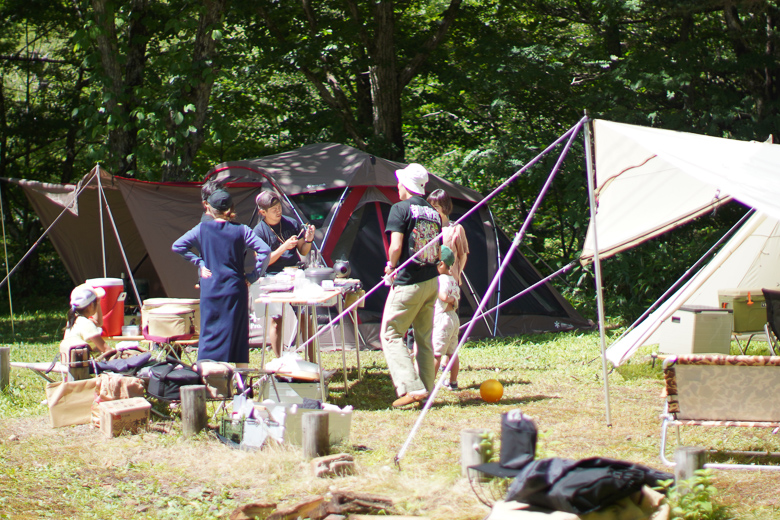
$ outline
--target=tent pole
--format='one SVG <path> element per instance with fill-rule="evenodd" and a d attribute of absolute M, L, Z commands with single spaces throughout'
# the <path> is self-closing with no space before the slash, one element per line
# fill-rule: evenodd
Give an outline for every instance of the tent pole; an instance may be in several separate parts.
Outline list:
<path fill-rule="evenodd" d="M 4 221 L 4 215 L 2 199 L 2 193 L 0 190 L 0 224 L 2 224 L 3 247 L 4 251 L 4 256 L 6 275 L 6 279 L 9 276 L 8 263 L 7 242 Z M 15 338 L 14 316 L 12 300 L 12 294 L 10 280 L 9 278 L 8 288 L 9 306 L 10 317 L 11 321 L 12 337 Z"/>
<path fill-rule="evenodd" d="M 134 294 L 138 303 L 139 307 L 143 305 L 134 278 L 133 273 L 126 255 L 115 221 L 103 189 L 102 184 L 99 183 L 99 192 L 100 197 L 103 201 L 110 220 L 119 249 L 123 259 L 123 262 L 126 268 Z M 105 272 L 105 259 L 104 261 L 104 274 Z M 101 216 L 102 214 L 102 205 L 101 207 Z M 102 224 L 101 226 L 101 233 L 102 231 Z M 104 249 L 104 255 L 105 253 L 105 247 Z"/>
<path fill-rule="evenodd" d="M 537 288 L 555 278 L 567 272 L 573 268 L 576 262 L 577 261 L 573 261 L 551 274 L 541 279 L 505 301 L 488 310 L 484 311 L 481 315 L 475 315 L 474 320 L 488 315 L 503 306 L 533 291 Z M 459 329 L 462 329 L 469 324 L 465 323 L 460 325 Z"/>
<path fill-rule="evenodd" d="M 504 259 L 492 280 L 473 318 L 469 321 L 469 325 L 463 334 L 443 373 L 431 391 L 419 416 L 405 442 L 395 457 L 395 464 L 400 467 L 400 462 L 420 427 L 438 392 L 441 388 L 447 375 L 450 370 L 459 351 L 466 342 L 477 321 L 476 317 L 482 313 L 490 297 L 495 291 L 504 272 L 510 264 L 512 256 L 525 236 L 535 214 L 542 201 L 546 195 L 570 148 L 581 127 L 587 121 L 587 117 L 583 117 L 574 128 L 573 132 L 568 133 L 569 137 L 563 149 L 545 183 L 541 189 L 523 224 L 514 239 Z"/>
<path fill-rule="evenodd" d="M 557 139 L 531 160 L 467 211 L 455 223 L 461 223 L 478 210 L 489 201 L 537 163 L 561 143 L 568 140 L 562 156 L 568 151 L 571 141 L 579 132 L 586 118 L 584 116 L 577 124 L 570 128 Z M 306 348 L 310 342 L 319 337 L 355 309 L 372 294 L 385 284 L 384 278 L 366 293 L 338 315 L 329 323 L 320 329 L 299 348 Z M 443 237 L 444 231 L 442 231 L 427 245 L 396 267 L 396 272 L 408 266 L 434 242 Z M 481 302 L 485 303 L 484 296 Z"/>
<path fill-rule="evenodd" d="M 99 207 L 99 213 L 101 240 L 102 251 L 103 269 L 103 278 L 107 277 L 107 266 L 106 257 L 105 238 L 103 216 L 103 210 L 102 199 L 104 195 L 100 178 L 99 164 L 96 165 L 97 173 L 96 178 L 97 176 Z M 107 206 L 107 200 L 106 203 Z"/>
<path fill-rule="evenodd" d="M 602 374 L 604 385 L 606 420 L 607 425 L 611 426 L 610 396 L 607 367 L 604 310 L 601 270 L 597 237 L 597 211 L 595 197 L 594 161 L 593 152 L 593 145 L 591 137 L 591 121 L 588 117 L 585 127 L 584 136 L 585 142 L 588 191 L 591 219 L 593 223 L 594 251 L 594 268 L 596 288 L 597 306 L 602 364 Z"/>
<path fill-rule="evenodd" d="M 472 296 L 476 302 L 479 307 L 480 302 L 481 303 L 479 295 L 476 293 L 468 277 L 465 272 L 461 272 L 467 288 Z M 488 313 L 484 313 L 480 317 L 485 321 L 486 329 L 489 333 L 491 330 L 491 325 L 488 319 Z M 494 328 L 493 335 L 495 338 L 496 333 Z M 497 328 L 497 322 L 493 325 Z M 498 307 L 494 307 L 495 310 Z"/>
<path fill-rule="evenodd" d="M 498 227 L 496 224 L 494 216 L 491 209 L 488 207 L 487 209 L 490 216 L 495 243 L 498 265 L 502 264 L 501 263 L 501 254 L 500 243 L 498 235 Z M 500 306 L 500 286 L 499 289 L 497 302 L 499 305 L 495 306 L 496 311 L 495 314 L 494 319 L 493 338 L 498 334 L 499 310 L 498 309 Z"/>
<path fill-rule="evenodd" d="M 346 187 L 342 193 L 336 205 L 335 211 L 332 211 L 332 216 L 321 242 L 322 247 L 324 247 L 330 235 L 332 225 L 333 221 L 338 215 L 340 211 L 346 197 L 349 191 L 349 187 Z"/>

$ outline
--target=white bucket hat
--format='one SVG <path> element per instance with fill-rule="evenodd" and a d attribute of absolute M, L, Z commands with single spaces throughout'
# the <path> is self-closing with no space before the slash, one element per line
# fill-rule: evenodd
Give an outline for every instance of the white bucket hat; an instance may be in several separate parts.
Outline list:
<path fill-rule="evenodd" d="M 92 302 L 105 296 L 105 290 L 100 287 L 94 288 L 83 283 L 72 290 L 70 298 L 70 304 L 73 309 L 82 309 L 92 303 Z"/>
<path fill-rule="evenodd" d="M 409 191 L 422 196 L 425 192 L 424 187 L 428 180 L 428 172 L 425 167 L 417 163 L 411 163 L 407 167 L 395 171 L 395 174 L 399 182 Z"/>

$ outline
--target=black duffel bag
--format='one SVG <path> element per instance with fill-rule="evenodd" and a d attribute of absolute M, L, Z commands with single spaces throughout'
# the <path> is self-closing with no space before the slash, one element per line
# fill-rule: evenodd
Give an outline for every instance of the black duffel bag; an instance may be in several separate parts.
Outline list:
<path fill-rule="evenodd" d="M 200 375 L 189 367 L 176 363 L 164 362 L 154 366 L 149 369 L 149 380 L 147 392 L 150 396 L 167 401 L 177 401 L 181 400 L 180 389 L 182 386 L 203 384 Z"/>

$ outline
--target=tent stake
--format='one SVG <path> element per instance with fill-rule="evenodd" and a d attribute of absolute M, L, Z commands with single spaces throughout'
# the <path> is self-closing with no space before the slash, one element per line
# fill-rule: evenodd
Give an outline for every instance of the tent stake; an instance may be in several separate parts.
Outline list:
<path fill-rule="evenodd" d="M 610 397 L 607 367 L 603 296 L 600 261 L 597 237 L 597 212 L 595 198 L 595 187 L 593 151 L 590 127 L 590 120 L 586 113 L 585 117 L 588 118 L 585 128 L 584 134 L 586 154 L 586 163 L 591 220 L 593 224 L 594 252 L 594 268 L 596 288 L 598 321 L 599 325 L 600 344 L 602 363 L 602 375 L 604 383 L 606 423 L 611 427 Z"/>

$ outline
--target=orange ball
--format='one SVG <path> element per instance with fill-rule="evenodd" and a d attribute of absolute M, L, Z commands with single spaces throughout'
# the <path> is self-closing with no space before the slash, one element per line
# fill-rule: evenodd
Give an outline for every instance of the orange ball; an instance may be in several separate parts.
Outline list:
<path fill-rule="evenodd" d="M 503 387 L 501 383 L 494 379 L 490 379 L 483 382 L 480 386 L 480 394 L 482 399 L 487 402 L 498 402 L 501 398 L 503 394 Z"/>

